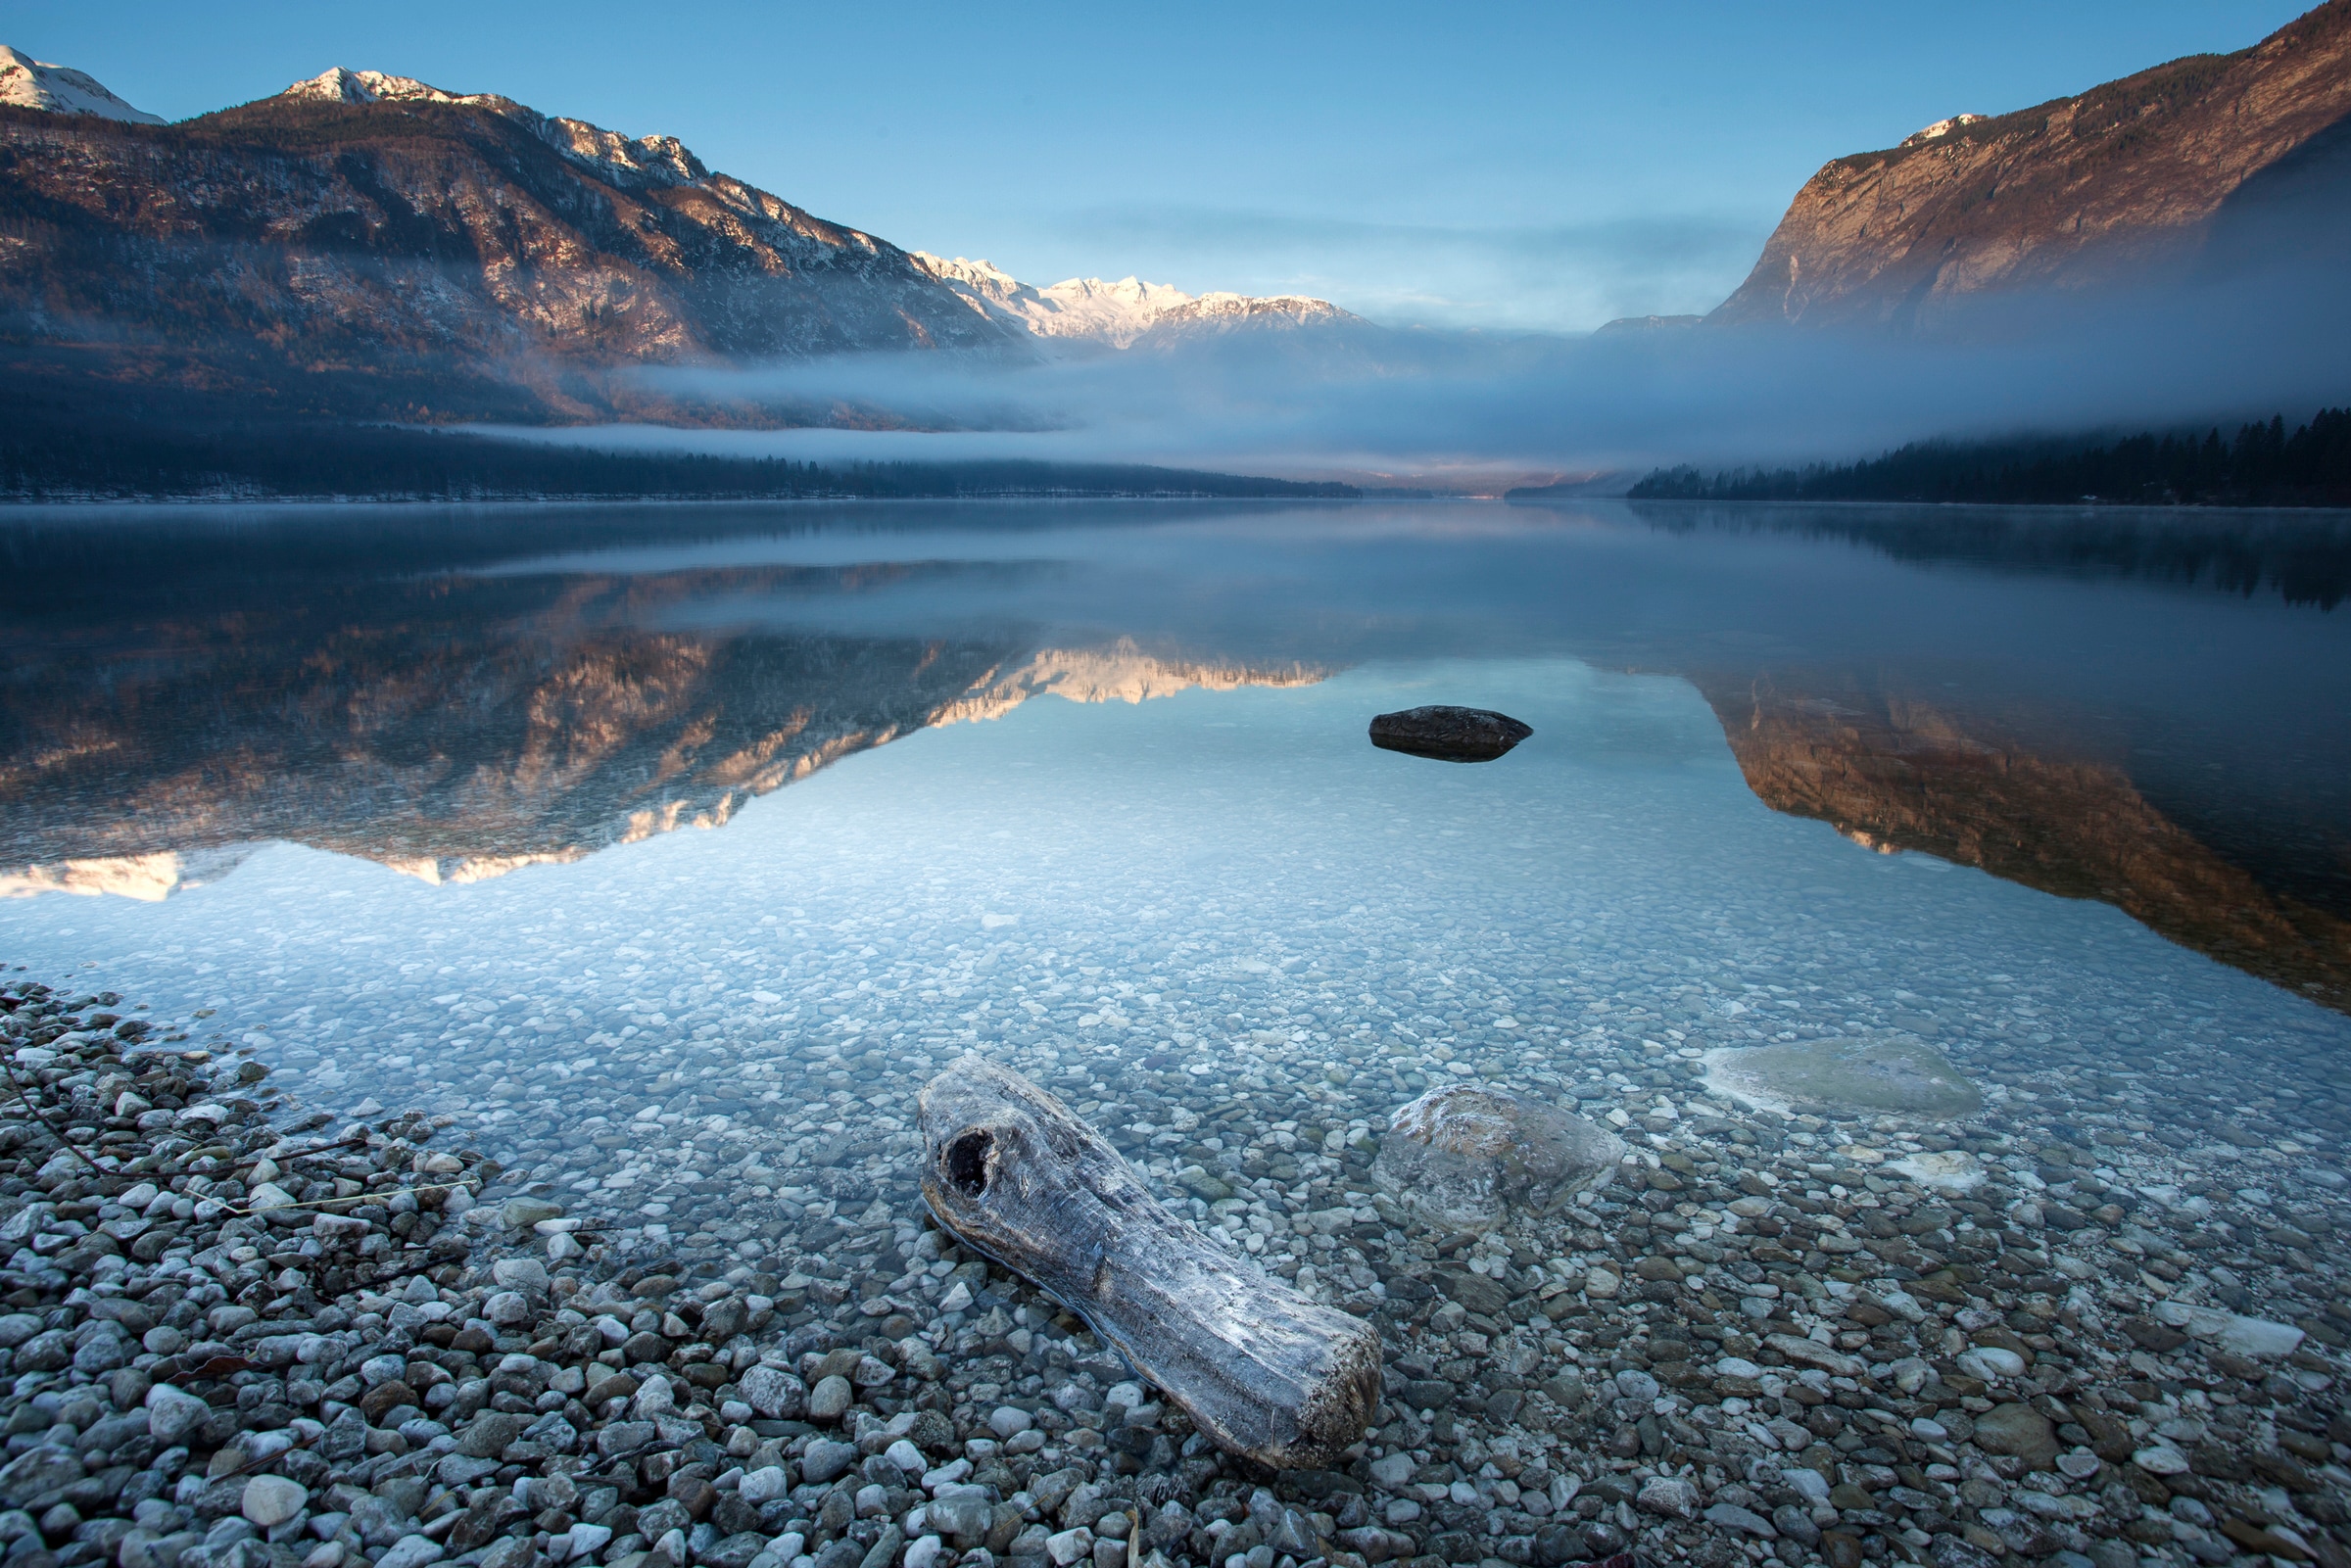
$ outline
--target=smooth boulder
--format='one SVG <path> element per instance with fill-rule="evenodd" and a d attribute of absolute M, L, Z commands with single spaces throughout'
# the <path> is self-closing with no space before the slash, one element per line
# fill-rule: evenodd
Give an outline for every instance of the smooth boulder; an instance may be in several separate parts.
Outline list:
<path fill-rule="evenodd" d="M 2306 1332 L 2295 1325 L 2184 1304 L 2165 1301 L 2153 1307 L 2152 1315 L 2162 1323 L 2200 1339 L 2212 1341 L 2221 1350 L 2257 1359 L 2278 1359 L 2291 1354 L 2301 1347 Z"/>
<path fill-rule="evenodd" d="M 1460 1229 L 1486 1229 L 1500 1222 L 1511 1204 L 1544 1212 L 1578 1191 L 1607 1186 L 1625 1151 L 1622 1141 L 1607 1129 L 1548 1105 L 1488 1086 L 1462 1083 L 1433 1089 L 1395 1111 L 1373 1166 L 1374 1182 L 1431 1220 Z"/>
<path fill-rule="evenodd" d="M 1445 705 L 1428 705 L 1375 716 L 1369 724 L 1369 738 L 1376 747 L 1441 760 L 1469 762 L 1499 758 L 1534 733 L 1525 723 L 1491 710 Z"/>

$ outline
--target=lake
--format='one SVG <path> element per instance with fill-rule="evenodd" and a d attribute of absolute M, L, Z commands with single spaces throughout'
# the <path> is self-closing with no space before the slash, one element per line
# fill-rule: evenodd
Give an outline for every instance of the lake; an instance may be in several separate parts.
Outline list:
<path fill-rule="evenodd" d="M 1036 1396 L 1049 1313 L 1013 1284 L 922 1248 L 912 1093 L 967 1050 L 1018 1067 L 1113 1138 L 1169 1203 L 1318 1298 L 1390 1324 L 1391 1378 L 1483 1379 L 1476 1408 L 1393 1408 L 1374 1449 L 1551 1465 L 1569 1368 L 1598 1441 L 1630 1430 L 1635 1455 L 1775 1409 L 1780 1395 L 1661 1396 L 1652 1370 L 1690 1359 L 1649 1258 L 1710 1289 L 1699 1357 L 1764 1355 L 1765 1329 L 1802 1335 L 1871 1289 L 2028 1348 L 1912 1394 L 1959 1422 L 2016 1390 L 2097 1386 L 2120 1420 L 2287 1423 L 2332 1375 L 2277 1359 L 2209 1384 L 2186 1351 L 2113 1337 L 2157 1309 L 2245 1314 L 2341 1340 L 2336 1261 L 2351 1069 L 2351 527 L 2341 516 L 1384 501 L 1308 505 L 1058 501 L 881 506 L 23 509 L 0 521 L 8 680 L 0 746 L 0 960 L 77 996 L 115 991 L 177 1036 L 267 1067 L 265 1105 L 341 1121 L 416 1108 L 577 1217 L 610 1266 L 753 1281 L 810 1323 L 865 1306 L 984 1332 L 980 1401 Z M 1396 1107 L 1444 1083 L 1491 1084 L 1578 1111 L 1626 1140 L 1625 1179 L 1564 1211 L 1448 1240 L 1378 1182 L 1372 1156 Z M 1919 1045 L 1965 1077 L 1981 1105 L 1955 1116 L 1735 1093 L 1722 1055 L 1827 1041 Z M 1507 757 L 1464 766 L 1372 749 L 1369 718 L 1425 702 L 1502 709 L 1534 729 Z M 1814 1247 L 1728 1207 L 1762 1190 L 1847 1218 L 1854 1246 Z M 1476 1518 L 1615 1520 L 1515 1483 Z M 1551 1369 L 1480 1371 L 1514 1334 Z"/>

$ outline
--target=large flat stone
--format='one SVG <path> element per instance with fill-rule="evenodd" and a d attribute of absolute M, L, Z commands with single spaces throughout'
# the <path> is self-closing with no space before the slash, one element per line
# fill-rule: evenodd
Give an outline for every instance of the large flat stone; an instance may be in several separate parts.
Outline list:
<path fill-rule="evenodd" d="M 1836 1114 L 1896 1114 L 1937 1121 L 1962 1120 L 1981 1112 L 1983 1096 L 1947 1060 L 1926 1043 L 1903 1035 L 1873 1038 L 1836 1038 L 1760 1047 L 1719 1048 L 1704 1054 L 1708 1089 L 1761 1109 L 1787 1114 L 1816 1108 Z"/>
<path fill-rule="evenodd" d="M 2046 1470 L 2052 1465 L 2060 1447 L 2052 1424 L 2046 1416 L 2025 1404 L 2007 1402 L 1974 1419 L 1974 1442 L 1988 1453 L 2012 1455 L 2024 1459 L 2031 1470 Z"/>

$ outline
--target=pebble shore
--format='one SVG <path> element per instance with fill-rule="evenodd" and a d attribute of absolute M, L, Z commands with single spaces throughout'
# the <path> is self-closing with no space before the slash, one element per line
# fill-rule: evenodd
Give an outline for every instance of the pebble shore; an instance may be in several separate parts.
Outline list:
<path fill-rule="evenodd" d="M 189 1048 L 120 1002 L 19 983 L 0 991 L 0 1034 L 13 1080 L 0 1111 L 0 1541 L 9 1568 L 402 1568 L 602 1563 L 621 1568 L 1549 1568 L 1626 1553 L 1654 1561 L 2095 1565 L 2351 1562 L 2351 1420 L 2340 1411 L 2342 1175 L 2239 1120 L 2225 1123 L 2230 1160 L 2155 1138 L 2101 1108 L 2126 1102 L 2090 1075 L 1941 1129 L 1891 1118 L 1761 1113 L 1707 1095 L 1697 1052 L 1627 1041 L 1601 1096 L 1550 1074 L 1543 1093 L 1609 1112 L 1630 1152 L 1613 1180 L 1580 1202 L 1476 1234 L 1432 1230 L 1377 1187 L 1370 1074 L 1327 1073 L 1277 1039 L 1227 1081 L 1146 1056 L 1111 1083 L 1038 1046 L 1007 1054 L 1107 1129 L 1175 1207 L 1306 1291 L 1378 1324 L 1388 1364 L 1379 1424 L 1342 1470 L 1263 1475 L 1221 1455 L 1059 1307 L 953 1245 L 919 1207 L 909 1132 L 884 1106 L 680 1178 L 664 1222 L 559 1207 L 556 1186 L 459 1146 L 449 1115 L 338 1119 L 280 1101 L 261 1065 Z"/>

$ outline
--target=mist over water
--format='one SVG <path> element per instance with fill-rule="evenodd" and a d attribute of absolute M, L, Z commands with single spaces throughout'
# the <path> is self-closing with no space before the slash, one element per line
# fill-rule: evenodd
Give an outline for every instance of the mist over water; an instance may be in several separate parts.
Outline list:
<path fill-rule="evenodd" d="M 2302 268 L 2085 297 L 2029 294 L 1951 301 L 1871 332 L 1674 326 L 1633 327 L 1579 337 L 1392 331 L 1367 323 L 1151 340 L 1122 353 L 1080 343 L 1000 356 L 890 353 L 735 368 L 660 368 L 637 374 L 661 395 L 744 410 L 784 406 L 837 428 L 703 431 L 618 427 L 505 432 L 524 439 L 838 460 L 965 460 L 986 457 L 1139 461 L 1303 477 L 1374 476 L 1478 483 L 1615 471 L 1634 477 L 1656 465 L 1845 460 L 1911 441 L 2226 425 L 2284 412 L 2292 419 L 2349 396 L 2338 352 L 2351 318 L 2330 281 Z"/>

